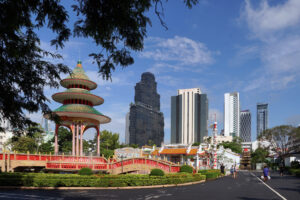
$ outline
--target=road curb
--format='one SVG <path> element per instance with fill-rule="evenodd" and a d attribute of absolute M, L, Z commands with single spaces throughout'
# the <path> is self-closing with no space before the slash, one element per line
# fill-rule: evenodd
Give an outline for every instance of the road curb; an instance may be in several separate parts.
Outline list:
<path fill-rule="evenodd" d="M 205 182 L 205 180 L 200 180 L 202 181 L 191 182 L 179 184 L 160 185 L 144 186 L 138 186 L 120 187 L 35 187 L 17 186 L 0 186 L 0 190 L 5 189 L 11 189 L 30 190 L 107 190 L 126 189 L 140 189 L 155 188 L 159 188 L 174 187 L 191 185 L 198 184 Z"/>

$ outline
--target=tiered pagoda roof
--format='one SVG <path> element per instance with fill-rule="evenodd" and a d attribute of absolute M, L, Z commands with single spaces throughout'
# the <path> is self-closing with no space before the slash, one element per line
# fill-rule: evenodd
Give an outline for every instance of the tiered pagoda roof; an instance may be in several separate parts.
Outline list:
<path fill-rule="evenodd" d="M 68 88 L 64 92 L 56 93 L 52 97 L 55 101 L 64 104 L 55 110 L 53 112 L 60 116 L 65 122 L 74 120 L 87 121 L 91 122 L 95 125 L 111 122 L 110 118 L 104 115 L 100 112 L 93 108 L 93 106 L 101 105 L 104 101 L 103 98 L 93 94 L 89 91 L 96 88 L 97 84 L 89 79 L 89 78 L 85 73 L 82 67 L 81 61 L 78 61 L 76 68 L 73 71 L 70 76 L 64 79 L 60 82 L 63 87 Z"/>

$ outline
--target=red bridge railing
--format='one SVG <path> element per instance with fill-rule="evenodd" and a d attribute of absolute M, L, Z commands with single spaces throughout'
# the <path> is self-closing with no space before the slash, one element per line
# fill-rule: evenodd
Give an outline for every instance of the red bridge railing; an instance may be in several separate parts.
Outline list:
<path fill-rule="evenodd" d="M 157 160 L 146 158 L 131 158 L 117 161 L 116 159 L 108 160 L 103 157 L 91 157 L 85 156 L 81 157 L 60 155 L 43 155 L 21 154 L 6 154 L 0 153 L 0 161 L 4 160 L 19 161 L 40 161 L 47 169 L 76 170 L 87 167 L 96 170 L 111 170 L 126 166 L 138 164 L 146 165 L 161 169 L 168 172 L 179 172 L 180 166 L 168 161 L 161 160 Z"/>

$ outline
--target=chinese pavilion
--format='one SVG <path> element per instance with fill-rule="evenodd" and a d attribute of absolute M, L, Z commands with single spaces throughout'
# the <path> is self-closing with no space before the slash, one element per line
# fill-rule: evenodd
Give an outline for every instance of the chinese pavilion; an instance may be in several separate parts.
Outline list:
<path fill-rule="evenodd" d="M 81 61 L 78 61 L 76 68 L 73 71 L 70 76 L 62 80 L 61 80 L 60 84 L 68 90 L 63 91 L 65 92 L 56 93 L 52 96 L 53 100 L 62 104 L 64 104 L 57 109 L 52 111 L 60 117 L 60 122 L 56 124 L 55 133 L 55 154 L 58 154 L 58 129 L 60 126 L 64 126 L 70 129 L 72 133 L 72 156 L 83 156 L 83 135 L 86 130 L 90 128 L 95 128 L 97 132 L 97 155 L 100 156 L 100 124 L 108 123 L 112 120 L 92 107 L 94 106 L 101 105 L 104 101 L 104 99 L 89 92 L 96 88 L 97 84 L 89 79 L 89 78 L 85 73 L 82 67 Z M 46 118 L 49 118 L 49 115 L 45 115 Z"/>

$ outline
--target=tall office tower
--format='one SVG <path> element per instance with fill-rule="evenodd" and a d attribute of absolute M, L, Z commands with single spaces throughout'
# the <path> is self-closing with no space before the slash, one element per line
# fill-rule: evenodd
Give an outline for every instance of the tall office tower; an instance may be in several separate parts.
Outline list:
<path fill-rule="evenodd" d="M 164 119 L 163 114 L 160 110 L 160 96 L 157 92 L 157 83 L 155 82 L 155 78 L 153 74 L 149 72 L 144 72 L 141 77 L 141 81 L 136 84 L 135 89 L 135 103 L 130 105 L 129 124 L 129 144 L 137 144 L 140 146 L 152 143 L 160 146 L 164 139 Z"/>
<path fill-rule="evenodd" d="M 245 110 L 240 112 L 240 136 L 243 142 L 251 142 L 251 114 L 249 110 Z"/>
<path fill-rule="evenodd" d="M 224 135 L 227 136 L 240 136 L 239 132 L 240 130 L 239 126 L 240 124 L 240 109 L 239 94 L 238 92 L 234 92 L 232 93 L 225 93 L 224 96 Z"/>
<path fill-rule="evenodd" d="M 202 94 L 200 88 L 193 88 L 191 89 L 178 89 L 178 96 L 172 96 L 171 99 L 171 143 L 192 144 L 196 142 L 203 142 L 203 137 L 208 135 L 208 100 L 206 94 Z"/>
<path fill-rule="evenodd" d="M 268 128 L 268 104 L 266 103 L 257 103 L 257 136 L 262 132 Z"/>

